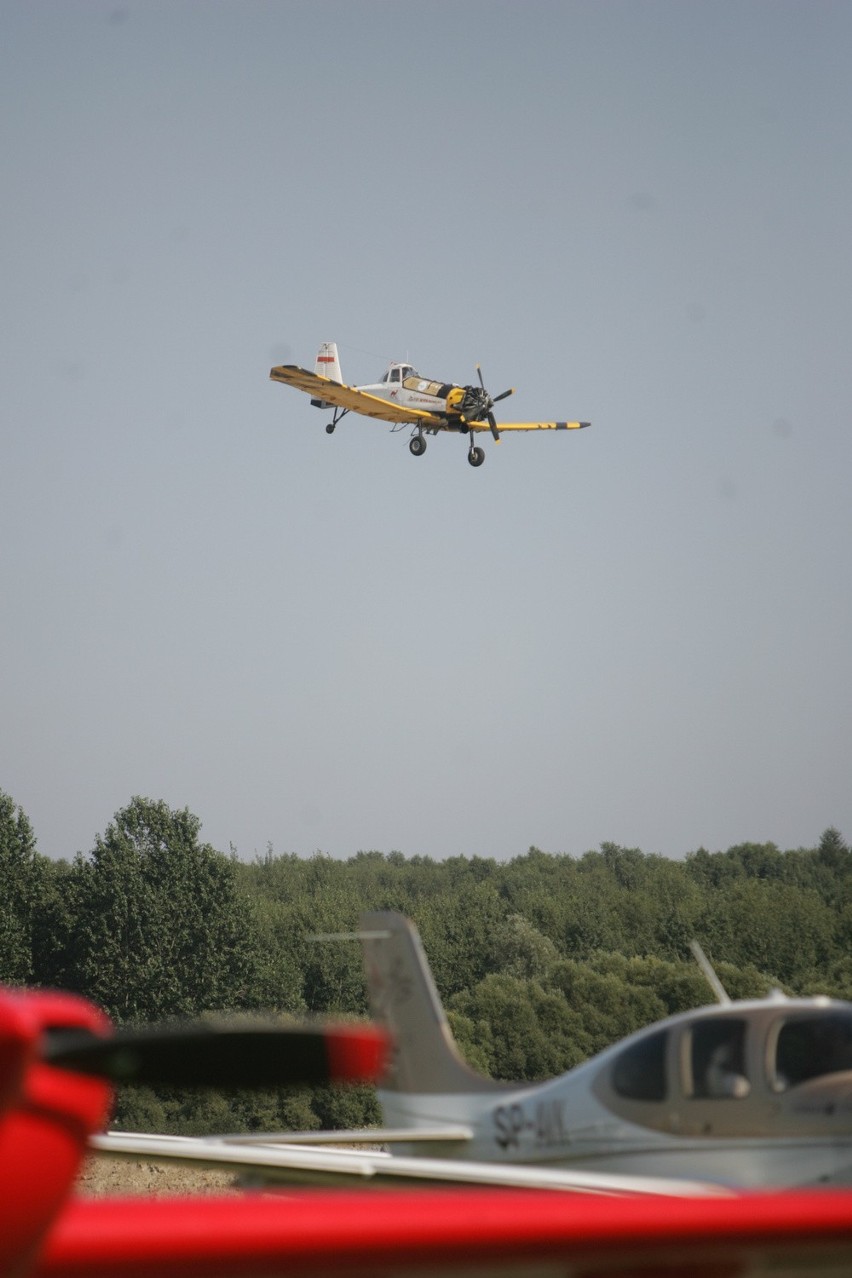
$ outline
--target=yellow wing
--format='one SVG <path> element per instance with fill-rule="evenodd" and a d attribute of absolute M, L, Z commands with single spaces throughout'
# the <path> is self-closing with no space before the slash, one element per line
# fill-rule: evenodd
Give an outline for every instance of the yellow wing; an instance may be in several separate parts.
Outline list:
<path fill-rule="evenodd" d="M 590 422 L 570 421 L 530 422 L 507 422 L 497 421 L 497 428 L 500 434 L 507 431 L 553 430 L 580 429 L 590 426 Z M 469 423 L 471 431 L 487 431 L 491 429 L 489 422 L 479 422 Z"/>
<path fill-rule="evenodd" d="M 443 419 L 427 411 L 402 406 L 385 400 L 344 384 L 336 382 L 293 365 L 272 367 L 270 374 L 271 379 L 293 386 L 314 398 L 344 409 L 395 424 L 416 423 L 443 424 Z"/>

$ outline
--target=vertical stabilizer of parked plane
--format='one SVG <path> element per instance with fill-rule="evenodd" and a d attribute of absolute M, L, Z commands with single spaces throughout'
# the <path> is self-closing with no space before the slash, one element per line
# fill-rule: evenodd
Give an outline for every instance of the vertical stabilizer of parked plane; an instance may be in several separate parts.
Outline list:
<path fill-rule="evenodd" d="M 379 1088 L 388 1092 L 429 1094 L 482 1092 L 503 1090 L 505 1085 L 479 1075 L 464 1062 L 457 1049 L 416 928 L 409 920 L 396 912 L 383 911 L 361 915 L 360 923 L 371 1010 L 374 1019 L 389 1030 L 393 1039 L 392 1066 Z"/>

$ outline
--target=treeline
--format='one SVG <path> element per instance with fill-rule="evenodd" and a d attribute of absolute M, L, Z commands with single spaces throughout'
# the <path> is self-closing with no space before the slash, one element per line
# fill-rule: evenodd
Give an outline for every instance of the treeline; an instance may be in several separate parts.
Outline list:
<path fill-rule="evenodd" d="M 147 799 L 133 798 L 87 852 L 65 862 L 39 855 L 31 823 L 11 797 L 0 791 L 0 982 L 75 990 L 101 1004 L 118 1023 L 143 1023 L 217 1014 L 365 1016 L 366 998 L 358 944 L 316 937 L 355 931 L 362 909 L 396 908 L 416 920 L 458 1042 L 472 1065 L 498 1078 L 535 1079 L 558 1073 L 643 1024 L 709 1000 L 710 994 L 688 950 L 691 937 L 700 940 L 731 996 L 763 995 L 769 988 L 852 997 L 852 852 L 837 829 L 827 828 L 814 848 L 780 851 L 775 845 L 747 843 L 713 854 L 701 848 L 676 861 L 607 843 L 578 857 L 532 849 L 511 861 L 459 857 L 443 860 L 364 851 L 345 861 L 269 853 L 248 865 L 201 842 L 199 818 Z M 118 1118 L 125 1126 L 184 1131 L 360 1125 L 379 1118 L 370 1089 L 204 1095 L 136 1089 L 120 1095 Z"/>

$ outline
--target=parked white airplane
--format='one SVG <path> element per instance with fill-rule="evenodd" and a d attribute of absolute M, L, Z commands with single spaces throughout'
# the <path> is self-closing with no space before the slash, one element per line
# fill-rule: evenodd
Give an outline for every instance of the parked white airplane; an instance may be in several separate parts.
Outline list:
<path fill-rule="evenodd" d="M 414 924 L 393 911 L 364 915 L 361 930 L 373 1015 L 394 1038 L 392 1064 L 378 1091 L 387 1128 L 378 1131 L 223 1137 L 204 1140 L 111 1134 L 93 1142 L 104 1152 L 209 1162 L 277 1179 L 369 1178 L 400 1183 L 437 1181 L 581 1190 L 586 1192 L 700 1194 L 717 1187 L 782 1187 L 852 1184 L 852 1004 L 822 997 L 731 1002 L 719 987 L 721 1003 L 669 1018 L 632 1035 L 554 1080 L 536 1084 L 496 1082 L 476 1074 L 459 1056 Z M 311 1148 L 304 1146 L 369 1140 L 395 1145 L 398 1155 Z"/>
<path fill-rule="evenodd" d="M 591 423 L 576 421 L 516 422 L 496 423 L 493 406 L 515 392 L 512 388 L 492 397 L 485 389 L 481 371 L 477 364 L 479 385 L 461 385 L 425 378 L 409 363 L 391 363 L 378 383 L 354 387 L 343 383 L 336 343 L 323 343 L 318 352 L 313 373 L 294 365 L 275 366 L 270 370 L 270 378 L 309 394 L 314 407 L 335 410 L 326 430 L 330 435 L 343 417 L 352 412 L 386 422 L 396 429 L 406 425 L 413 426 L 409 447 L 413 456 L 422 456 L 427 447 L 425 436 L 446 431 L 460 433 L 469 438 L 468 462 L 476 468 L 486 460 L 484 450 L 473 442 L 477 433 L 490 432 L 499 444 L 501 432 L 513 431 L 580 429 Z"/>
<path fill-rule="evenodd" d="M 454 1124 L 467 1128 L 466 1139 L 446 1143 L 443 1153 L 499 1164 L 538 1164 L 599 1172 L 689 1178 L 737 1187 L 852 1184 L 852 1004 L 823 998 L 787 999 L 780 995 L 756 1001 L 724 1002 L 676 1016 L 637 1032 L 553 1081 L 532 1085 L 498 1083 L 478 1076 L 460 1059 L 414 926 L 400 915 L 384 912 L 364 917 L 365 948 L 374 1017 L 390 1029 L 396 1044 L 393 1069 L 378 1091 L 386 1122 L 419 1133 Z"/>
<path fill-rule="evenodd" d="M 364 1025 L 329 1031 L 264 1029 L 212 1031 L 210 1026 L 113 1031 L 93 1005 L 69 994 L 0 989 L 0 1168 L 0 1274 L 46 1278 L 114 1278 L 115 1274 L 203 1276 L 350 1278 L 355 1274 L 394 1278 L 412 1272 L 423 1278 L 511 1278 L 625 1278 L 629 1274 L 739 1278 L 845 1278 L 852 1272 L 852 1194 L 848 1191 L 722 1195 L 690 1201 L 661 1198 L 557 1201 L 552 1194 L 483 1192 L 265 1195 L 81 1199 L 73 1190 L 88 1133 L 97 1129 L 110 1104 L 110 1081 L 265 1086 L 269 1077 L 299 1079 L 373 1077 L 386 1043 L 380 1030 Z M 560 1189 L 571 1183 L 571 1174 L 520 1168 L 527 1174 L 560 1179 Z M 597 1186 L 613 1193 L 616 1178 L 598 1175 Z M 591 1175 L 574 1174 L 573 1185 L 590 1188 Z M 479 1164 L 455 1160 L 474 1180 Z M 485 1165 L 488 1172 L 509 1175 L 513 1168 Z M 647 1193 L 660 1188 L 642 1177 L 637 1183 Z M 422 1167 L 435 1165 L 434 1159 L 411 1159 Z"/>

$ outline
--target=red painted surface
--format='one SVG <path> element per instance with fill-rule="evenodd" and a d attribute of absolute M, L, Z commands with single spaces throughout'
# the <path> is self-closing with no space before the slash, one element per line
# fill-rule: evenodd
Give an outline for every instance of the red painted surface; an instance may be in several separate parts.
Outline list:
<path fill-rule="evenodd" d="M 42 1030 L 49 1027 L 73 1027 L 104 1033 L 110 1028 L 107 1018 L 84 1000 L 68 995 L 40 992 L 21 994 L 0 990 L 0 1095 L 5 1096 L 0 1121 L 0 1271 L 5 1275 L 23 1273 L 51 1223 L 65 1202 L 85 1152 L 87 1137 L 105 1123 L 112 1095 L 109 1085 L 104 1081 L 71 1074 L 42 1062 L 37 1053 Z"/>
<path fill-rule="evenodd" d="M 335 1082 L 348 1081 L 374 1081 L 383 1075 L 388 1056 L 388 1039 L 385 1032 L 373 1026 L 353 1026 L 330 1029 L 324 1034 L 330 1079 Z"/>
<path fill-rule="evenodd" d="M 336 1191 L 219 1199 L 77 1201 L 62 1216 L 34 1273 L 40 1278 L 79 1278 L 119 1272 L 126 1278 L 210 1278 L 228 1275 L 339 1275 L 355 1273 L 437 1273 L 484 1266 L 486 1272 L 520 1272 L 530 1268 L 564 1275 L 677 1273 L 680 1278 L 718 1278 L 744 1272 L 757 1254 L 790 1255 L 798 1246 L 807 1257 L 802 1275 L 822 1256 L 833 1273 L 852 1273 L 852 1196 L 848 1193 L 780 1193 L 741 1198 L 696 1200 L 594 1198 L 549 1192 L 475 1191 L 365 1191 L 347 1193 Z"/>

